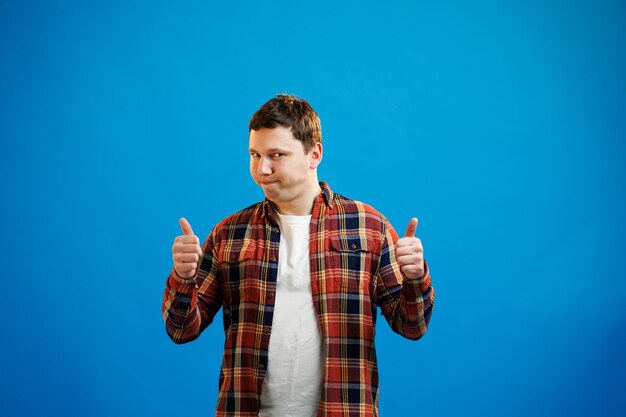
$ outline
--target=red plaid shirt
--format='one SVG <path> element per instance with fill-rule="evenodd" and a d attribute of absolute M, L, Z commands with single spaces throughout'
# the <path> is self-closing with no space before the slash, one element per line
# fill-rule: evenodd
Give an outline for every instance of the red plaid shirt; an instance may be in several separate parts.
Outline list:
<path fill-rule="evenodd" d="M 394 244 L 399 237 L 386 218 L 370 206 L 333 193 L 326 183 L 321 183 L 323 192 L 315 199 L 310 226 L 310 264 L 312 297 L 325 353 L 322 394 L 318 408 L 317 416 L 378 416 L 378 374 L 374 340 L 377 306 L 394 331 L 409 339 L 418 339 L 426 332 L 434 304 L 434 293 L 427 267 L 423 279 L 405 280 L 395 260 Z M 222 307 L 226 339 L 220 374 L 216 416 L 258 416 L 260 395 L 266 370 L 275 296 L 279 253 L 280 231 L 275 219 L 273 205 L 266 199 L 227 218 L 214 228 L 203 245 L 204 254 L 195 279 L 182 279 L 173 271 L 167 279 L 162 308 L 167 333 L 175 343 L 185 343 L 196 339 L 211 322 L 218 311 Z"/>

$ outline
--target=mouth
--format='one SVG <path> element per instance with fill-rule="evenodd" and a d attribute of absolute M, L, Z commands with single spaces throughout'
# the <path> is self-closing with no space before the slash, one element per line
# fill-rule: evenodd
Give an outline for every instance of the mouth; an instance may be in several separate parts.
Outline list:
<path fill-rule="evenodd" d="M 262 186 L 267 186 L 279 182 L 276 180 L 262 180 L 258 183 Z"/>

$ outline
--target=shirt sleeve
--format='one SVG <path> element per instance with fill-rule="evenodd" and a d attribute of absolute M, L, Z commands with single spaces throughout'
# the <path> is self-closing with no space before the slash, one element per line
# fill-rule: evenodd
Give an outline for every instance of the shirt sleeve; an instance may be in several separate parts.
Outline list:
<path fill-rule="evenodd" d="M 203 245 L 203 256 L 195 277 L 191 278 L 181 278 L 173 268 L 167 279 L 162 305 L 162 313 L 167 333 L 174 343 L 180 344 L 195 340 L 212 321 L 215 315 L 222 306 L 223 296 L 217 253 L 214 242 L 214 233 L 212 232 Z"/>
<path fill-rule="evenodd" d="M 420 338 L 426 333 L 434 305 L 434 291 L 427 263 L 424 260 L 425 270 L 424 274 L 421 278 L 413 279 L 408 279 L 401 272 L 395 257 L 395 243 L 398 239 L 398 235 L 389 222 L 385 219 L 385 228 L 381 248 L 378 270 L 376 276 L 376 302 L 393 331 L 409 339 L 416 340 Z"/>

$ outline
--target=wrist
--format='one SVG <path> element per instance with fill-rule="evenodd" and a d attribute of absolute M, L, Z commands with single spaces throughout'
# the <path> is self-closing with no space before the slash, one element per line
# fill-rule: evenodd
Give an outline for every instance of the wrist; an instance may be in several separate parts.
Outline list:
<path fill-rule="evenodd" d="M 194 276 L 188 277 L 184 277 L 179 274 L 174 267 L 173 269 L 172 267 L 172 271 L 175 278 L 179 281 L 185 283 L 195 283 L 195 278 L 197 274 L 192 275 Z"/>

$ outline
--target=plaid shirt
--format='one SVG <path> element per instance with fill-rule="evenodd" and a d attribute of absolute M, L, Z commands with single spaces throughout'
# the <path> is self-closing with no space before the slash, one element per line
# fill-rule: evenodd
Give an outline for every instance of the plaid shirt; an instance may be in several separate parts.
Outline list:
<path fill-rule="evenodd" d="M 310 264 L 312 297 L 325 353 L 322 393 L 317 416 L 378 416 L 378 374 L 374 340 L 377 306 L 394 331 L 409 339 L 418 339 L 426 332 L 434 304 L 434 293 L 427 267 L 424 277 L 416 280 L 405 280 L 395 260 L 394 244 L 399 237 L 384 216 L 369 206 L 333 193 L 326 183 L 320 183 L 323 191 L 314 202 L 310 227 Z M 167 333 L 175 343 L 185 343 L 196 339 L 211 322 L 222 306 L 226 340 L 219 379 L 219 390 L 216 416 L 257 416 L 260 405 L 260 395 L 266 370 L 276 288 L 280 235 L 273 205 L 266 199 L 227 218 L 214 228 L 203 245 L 204 254 L 194 279 L 182 279 L 173 270 L 167 280 L 162 307 Z"/>

